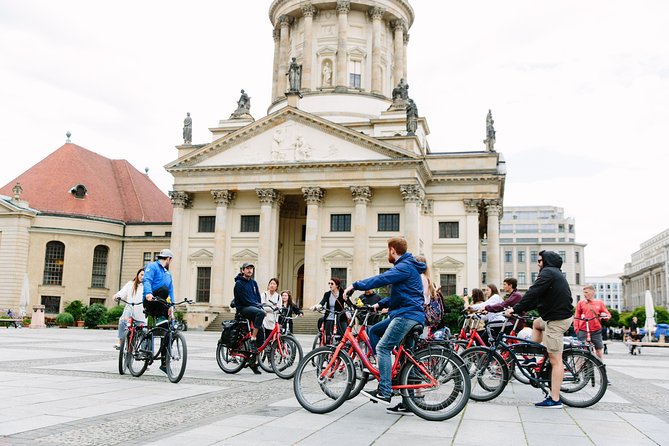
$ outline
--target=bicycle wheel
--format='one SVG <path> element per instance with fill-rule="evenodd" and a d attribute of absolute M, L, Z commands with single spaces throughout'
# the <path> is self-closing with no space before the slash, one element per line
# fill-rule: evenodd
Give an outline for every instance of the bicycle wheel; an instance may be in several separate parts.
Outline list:
<path fill-rule="evenodd" d="M 284 335 L 280 337 L 281 345 L 279 349 L 279 342 L 274 341 L 269 354 L 271 362 L 271 366 L 275 374 L 281 378 L 285 379 L 289 379 L 293 377 L 300 361 L 302 360 L 303 354 L 302 348 L 297 339 L 290 335 Z"/>
<path fill-rule="evenodd" d="M 240 371 L 246 364 L 246 359 L 244 358 L 235 351 L 230 349 L 219 341 L 216 353 L 216 358 L 218 365 L 225 373 L 234 374 Z"/>
<path fill-rule="evenodd" d="M 464 340 L 457 340 L 453 342 L 453 349 L 456 353 L 460 354 L 465 351 L 469 342 L 470 341 Z M 475 345 L 474 343 L 473 346 Z"/>
<path fill-rule="evenodd" d="M 470 398 L 476 401 L 488 401 L 494 399 L 504 390 L 509 378 L 509 371 L 503 358 L 496 352 L 487 347 L 471 347 L 463 352 L 460 356 L 464 362 L 469 374 L 471 381 L 471 393 Z"/>
<path fill-rule="evenodd" d="M 330 412 L 338 408 L 346 401 L 355 380 L 355 372 L 352 361 L 348 355 L 341 351 L 334 358 L 334 348 L 330 346 L 325 346 L 309 352 L 298 365 L 294 376 L 293 387 L 296 398 L 302 407 L 311 412 L 321 414 Z"/>
<path fill-rule="evenodd" d="M 370 380 L 370 373 L 366 370 L 362 361 L 360 357 L 354 352 L 352 356 L 352 360 L 355 368 L 356 374 L 356 381 L 349 395 L 348 399 L 355 398 L 363 390 L 366 385 Z M 368 345 L 364 342 L 360 342 L 359 345 L 363 353 L 367 356 L 368 360 L 370 359 L 370 355 L 368 351 Z"/>
<path fill-rule="evenodd" d="M 608 381 L 604 364 L 597 357 L 586 351 L 575 349 L 566 349 L 563 354 L 563 365 L 565 369 L 563 383 L 561 387 L 561 399 L 563 403 L 569 406 L 582 408 L 591 406 L 598 402 L 604 395 L 608 386 Z"/>
<path fill-rule="evenodd" d="M 177 332 L 171 336 L 171 345 L 165 347 L 169 350 L 165 356 L 166 360 L 166 367 L 168 379 L 173 383 L 178 383 L 182 378 L 185 372 L 187 363 L 187 345 L 184 337 L 181 333 Z"/>
<path fill-rule="evenodd" d="M 120 375 L 124 375 L 127 369 L 127 363 L 126 354 L 131 351 L 130 340 L 130 333 L 128 330 L 122 340 L 119 350 L 118 365 L 118 370 Z"/>
<path fill-rule="evenodd" d="M 432 377 L 438 382 L 435 387 L 414 390 L 405 389 L 400 390 L 404 405 L 421 418 L 432 421 L 440 421 L 449 419 L 460 413 L 467 403 L 470 396 L 471 386 L 470 379 L 463 361 L 454 351 L 442 348 L 430 348 L 419 351 L 414 357 L 415 361 L 422 366 L 429 375 L 424 372 L 412 361 L 408 361 L 401 371 L 400 380 L 401 385 L 417 385 L 430 383 Z"/>
<path fill-rule="evenodd" d="M 149 339 L 142 335 L 138 335 L 137 332 L 133 338 L 131 350 L 128 350 L 132 353 L 126 357 L 126 365 L 132 376 L 137 377 L 141 376 L 147 369 L 151 357 L 150 353 L 143 352 L 140 346 L 147 344 L 148 346 Z"/>

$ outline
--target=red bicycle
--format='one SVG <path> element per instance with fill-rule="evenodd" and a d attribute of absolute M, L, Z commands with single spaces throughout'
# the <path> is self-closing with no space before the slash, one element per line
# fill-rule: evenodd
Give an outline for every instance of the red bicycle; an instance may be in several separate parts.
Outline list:
<path fill-rule="evenodd" d="M 133 360 L 133 354 L 139 350 L 139 338 L 136 334 L 139 329 L 140 331 L 146 327 L 144 323 L 136 321 L 131 314 L 128 318 L 126 324 L 127 330 L 119 349 L 118 366 L 119 375 L 124 375 L 129 369 L 129 365 Z M 117 298 L 118 301 L 123 302 L 128 306 L 142 305 L 142 303 L 130 303 L 123 299 Z"/>

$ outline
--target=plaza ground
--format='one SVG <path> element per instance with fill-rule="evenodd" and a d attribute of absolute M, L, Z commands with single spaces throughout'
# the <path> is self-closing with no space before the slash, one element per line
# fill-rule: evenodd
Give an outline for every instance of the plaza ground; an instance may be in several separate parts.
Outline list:
<path fill-rule="evenodd" d="M 118 375 L 114 331 L 51 328 L 41 330 L 0 328 L 0 375 L 3 403 L 0 407 L 0 445 L 114 445 L 244 445 L 260 443 L 264 445 L 329 445 L 406 444 L 424 440 L 426 444 L 477 445 L 502 444 L 525 445 L 669 445 L 669 348 L 644 348 L 641 355 L 630 356 L 622 343 L 612 343 L 606 359 L 608 372 L 613 384 L 599 403 L 588 409 L 541 410 L 532 406 L 543 397 L 539 390 L 512 382 L 496 400 L 484 403 L 470 402 L 458 416 L 443 422 L 428 422 L 414 416 L 398 416 L 385 413 L 384 406 L 373 404 L 360 395 L 330 414 L 316 415 L 303 410 L 293 396 L 292 383 L 266 373 L 256 376 L 248 368 L 235 375 L 226 375 L 218 367 L 214 357 L 218 333 L 185 332 L 189 350 L 186 374 L 180 384 L 171 384 L 155 364 L 140 378 Z M 312 343 L 310 337 L 298 336 L 305 348 Z"/>

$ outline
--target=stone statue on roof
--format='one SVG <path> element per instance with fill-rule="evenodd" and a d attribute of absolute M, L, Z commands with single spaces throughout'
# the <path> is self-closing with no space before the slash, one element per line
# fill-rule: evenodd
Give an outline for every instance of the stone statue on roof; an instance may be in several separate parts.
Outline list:
<path fill-rule="evenodd" d="M 418 112 L 417 107 L 413 99 L 408 99 L 408 103 L 406 107 L 406 124 L 407 136 L 414 136 L 417 129 Z"/>
<path fill-rule="evenodd" d="M 191 144 L 192 142 L 192 119 L 189 112 L 187 112 L 187 116 L 184 120 L 183 134 L 184 144 Z"/>
<path fill-rule="evenodd" d="M 242 88 L 241 95 L 237 103 L 237 108 L 232 114 L 230 118 L 232 119 L 244 116 L 250 114 L 250 97 L 246 93 Z"/>
<path fill-rule="evenodd" d="M 494 147 L 496 140 L 496 133 L 494 127 L 494 120 L 493 120 L 490 108 L 486 118 L 486 139 L 482 142 L 484 142 L 486 146 L 486 150 L 491 152 L 495 152 Z"/>
<path fill-rule="evenodd" d="M 288 70 L 289 90 L 291 92 L 299 92 L 301 87 L 302 66 L 298 64 L 295 57 L 293 57 Z"/>
<path fill-rule="evenodd" d="M 400 99 L 405 101 L 409 99 L 408 94 L 409 85 L 406 82 L 404 78 L 402 78 L 399 83 L 392 91 L 392 97 L 393 101 Z"/>

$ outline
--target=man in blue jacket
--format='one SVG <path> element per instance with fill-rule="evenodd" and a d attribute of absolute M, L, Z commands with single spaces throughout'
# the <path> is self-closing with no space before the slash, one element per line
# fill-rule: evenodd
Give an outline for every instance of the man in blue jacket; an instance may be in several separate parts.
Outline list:
<path fill-rule="evenodd" d="M 371 346 L 376 350 L 380 377 L 378 390 L 361 392 L 374 401 L 389 404 L 392 396 L 392 375 L 391 352 L 411 330 L 417 324 L 424 324 L 425 316 L 423 305 L 424 301 L 421 275 L 426 269 L 425 263 L 416 261 L 411 253 L 407 253 L 407 243 L 405 239 L 398 237 L 393 237 L 387 242 L 388 260 L 394 267 L 379 275 L 355 282 L 345 290 L 345 296 L 354 290 L 366 290 L 392 284 L 390 296 L 379 301 L 373 308 L 389 308 L 389 317 L 373 326 L 369 331 Z"/>

